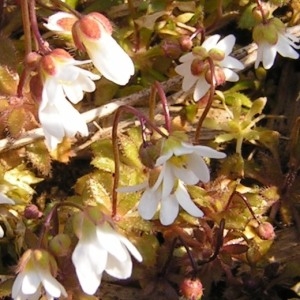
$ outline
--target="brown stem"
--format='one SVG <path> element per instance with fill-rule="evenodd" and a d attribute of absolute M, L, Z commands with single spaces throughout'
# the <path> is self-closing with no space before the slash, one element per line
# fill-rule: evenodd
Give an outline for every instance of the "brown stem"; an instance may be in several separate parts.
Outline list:
<path fill-rule="evenodd" d="M 24 34 L 25 52 L 25 56 L 31 52 L 32 50 L 31 30 L 30 27 L 30 20 L 29 13 L 28 0 L 22 0 L 21 2 L 21 6 L 22 18 Z"/>
<path fill-rule="evenodd" d="M 43 39 L 40 33 L 37 20 L 36 11 L 36 4 L 35 0 L 29 0 L 29 13 L 31 25 L 32 32 L 35 38 L 38 45 L 38 49 L 41 53 L 45 55 L 51 52 L 51 48 L 50 48 L 48 43 Z"/>
<path fill-rule="evenodd" d="M 170 133 L 171 129 L 171 122 L 169 109 L 166 96 L 164 91 L 162 88 L 161 84 L 157 81 L 155 81 L 155 86 L 161 101 L 164 113 L 165 121 L 165 126 L 166 130 Z"/>
<path fill-rule="evenodd" d="M 112 137 L 113 152 L 114 156 L 115 168 L 113 184 L 112 197 L 112 213 L 111 215 L 113 219 L 117 213 L 117 189 L 119 181 L 120 173 L 120 156 L 118 148 L 118 125 L 121 114 L 125 111 L 129 112 L 138 117 L 143 127 L 145 123 L 150 127 L 164 137 L 167 138 L 168 136 L 164 133 L 155 125 L 148 118 L 135 108 L 127 105 L 123 105 L 118 108 L 115 113 L 114 122 L 113 120 Z"/>
<path fill-rule="evenodd" d="M 215 91 L 215 83 L 213 83 L 217 80 L 214 80 L 215 76 L 215 67 L 213 61 L 209 56 L 207 59 L 207 60 L 209 63 L 211 75 L 210 78 L 211 86 L 210 84 L 210 89 L 209 93 L 210 93 L 208 101 L 202 114 L 197 125 L 197 127 L 195 133 L 194 141 L 196 144 L 198 143 L 200 138 L 200 134 L 202 127 L 204 121 L 212 105 L 214 95 Z"/>
<path fill-rule="evenodd" d="M 39 248 L 43 248 L 44 239 L 46 235 L 49 231 L 51 227 L 51 223 L 52 221 L 55 217 L 57 213 L 58 208 L 63 206 L 67 206 L 76 208 L 80 210 L 83 210 L 83 207 L 75 203 L 67 201 L 63 202 L 61 202 L 54 205 L 47 216 L 43 225 L 43 226 L 42 230 L 40 234 L 38 246 Z"/>

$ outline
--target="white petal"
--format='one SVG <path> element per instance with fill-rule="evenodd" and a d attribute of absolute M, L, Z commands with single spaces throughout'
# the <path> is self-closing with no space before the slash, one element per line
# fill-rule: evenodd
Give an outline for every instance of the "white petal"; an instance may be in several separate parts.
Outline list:
<path fill-rule="evenodd" d="M 281 56 L 286 57 L 293 59 L 298 59 L 299 57 L 299 53 L 293 49 L 294 48 L 290 45 L 290 41 L 284 36 L 280 34 L 278 36 L 278 41 L 276 45 L 277 49 L 278 52 Z"/>
<path fill-rule="evenodd" d="M 92 243 L 88 245 L 83 243 L 79 242 L 75 248 L 72 255 L 72 261 L 75 267 L 76 273 L 82 289 L 86 294 L 93 295 L 99 287 L 101 281 L 102 273 L 105 268 L 107 261 L 107 252 L 100 249 Z"/>
<path fill-rule="evenodd" d="M 202 47 L 203 47 L 208 51 L 213 48 L 215 48 L 220 38 L 220 35 L 216 34 L 214 35 L 209 37 L 203 42 Z"/>
<path fill-rule="evenodd" d="M 19 294 L 21 293 L 23 280 L 24 275 L 25 274 L 21 272 L 21 273 L 18 274 L 13 284 L 12 289 L 12 298 L 15 299 L 16 299 Z"/>
<path fill-rule="evenodd" d="M 193 87 L 193 86 L 199 78 L 198 76 L 194 76 L 191 72 L 191 65 L 190 63 L 187 63 L 183 64 L 176 66 L 175 70 L 179 75 L 183 76 L 183 78 L 182 87 L 183 91 L 187 91 Z"/>
<path fill-rule="evenodd" d="M 166 152 L 160 156 L 157 160 L 155 165 L 156 167 L 159 166 L 163 165 L 164 163 L 172 157 L 174 153 L 173 150 L 170 150 Z"/>
<path fill-rule="evenodd" d="M 200 179 L 203 183 L 205 183 L 209 182 L 210 178 L 210 175 L 209 170 L 205 162 L 201 156 L 196 154 L 192 154 L 194 155 L 190 155 L 187 164 L 187 168 L 188 168 L 197 176 L 198 180 L 197 183 Z M 192 185 L 184 180 L 182 181 L 186 183 Z"/>
<path fill-rule="evenodd" d="M 133 63 L 131 59 L 128 55 L 109 34 L 107 34 L 103 31 L 100 38 L 97 43 L 83 41 L 87 51 L 93 62 L 95 66 L 103 76 L 119 85 L 123 85 L 127 84 L 130 78 L 134 73 L 134 67 Z"/>
<path fill-rule="evenodd" d="M 224 68 L 227 68 L 241 70 L 244 68 L 244 65 L 238 60 L 230 56 L 228 56 L 224 58 L 225 59 L 221 61 L 219 65 Z"/>
<path fill-rule="evenodd" d="M 119 238 L 121 241 L 126 247 L 129 251 L 135 258 L 137 261 L 141 262 L 143 259 L 141 255 L 135 246 L 125 237 L 119 234 Z"/>
<path fill-rule="evenodd" d="M 4 232 L 2 226 L 0 226 L 0 238 L 3 238 L 4 234 Z"/>
<path fill-rule="evenodd" d="M 175 182 L 175 178 L 173 174 L 173 169 L 174 169 L 171 163 L 167 162 L 166 164 L 165 162 L 165 166 L 163 174 L 162 191 L 162 198 L 168 197 L 171 193 L 173 189 Z"/>
<path fill-rule="evenodd" d="M 204 77 L 205 76 L 201 76 L 198 80 L 194 91 L 193 97 L 196 102 L 200 100 L 207 92 L 210 88 L 210 83 L 209 85 Z"/>
<path fill-rule="evenodd" d="M 160 220 L 162 224 L 167 226 L 168 225 L 172 224 L 178 215 L 179 211 L 179 204 L 176 199 L 174 195 L 171 195 L 167 197 L 163 199 L 162 199 L 161 203 L 160 214 Z"/>
<path fill-rule="evenodd" d="M 47 274 L 46 272 L 41 273 L 40 274 L 42 281 L 42 283 L 44 287 L 48 294 L 55 298 L 57 298 L 61 296 L 62 295 L 67 296 L 67 294 L 64 288 L 54 277 L 49 274 L 51 273 Z"/>
<path fill-rule="evenodd" d="M 227 68 L 223 68 L 223 71 L 225 75 L 226 80 L 231 82 L 235 82 L 239 80 L 239 76 L 233 71 L 232 70 Z"/>
<path fill-rule="evenodd" d="M 34 270 L 29 270 L 31 271 L 27 271 L 24 275 L 22 283 L 22 292 L 25 294 L 34 294 L 37 290 L 40 284 L 41 284 L 41 280 L 39 274 Z"/>
<path fill-rule="evenodd" d="M 196 57 L 195 56 L 192 52 L 188 52 L 190 53 L 184 54 L 184 55 L 180 57 L 179 61 L 183 63 L 185 62 L 194 61 L 192 60 Z"/>
<path fill-rule="evenodd" d="M 189 185 L 193 185 L 199 182 L 199 179 L 189 167 L 188 165 L 186 168 L 181 168 L 173 167 L 173 170 L 175 177 L 180 179 L 184 182 Z"/>
<path fill-rule="evenodd" d="M 274 63 L 275 58 L 277 53 L 276 46 L 274 45 L 265 44 L 264 46 L 263 55 L 263 65 L 265 69 L 270 69 Z"/>
<path fill-rule="evenodd" d="M 15 202 L 11 199 L 2 193 L 0 193 L 0 203 L 3 204 L 15 204 Z"/>
<path fill-rule="evenodd" d="M 227 157 L 226 156 L 226 154 L 222 152 L 220 152 L 212 148 L 207 146 L 195 145 L 190 144 L 183 142 L 183 143 L 187 148 L 191 148 L 196 152 L 202 156 L 204 157 L 215 158 L 219 159 Z"/>
<path fill-rule="evenodd" d="M 138 211 L 141 216 L 143 219 L 148 220 L 152 219 L 157 209 L 160 199 L 160 195 L 158 192 L 154 191 L 151 189 L 147 189 L 143 194 L 138 205 Z"/>
<path fill-rule="evenodd" d="M 231 34 L 225 37 L 217 43 L 216 48 L 220 49 L 220 50 L 224 51 L 225 55 L 226 56 L 227 56 L 231 53 L 236 40 L 235 36 Z"/>
<path fill-rule="evenodd" d="M 187 212 L 191 215 L 195 217 L 201 217 L 204 215 L 202 211 L 197 207 L 190 197 L 186 189 L 181 182 L 179 182 L 178 187 L 175 193 L 176 198 L 181 207 Z"/>
<path fill-rule="evenodd" d="M 107 224 L 103 224 L 103 225 L 96 228 L 97 237 L 99 245 L 104 249 L 111 255 L 116 257 L 119 261 L 124 261 L 126 260 L 128 255 L 127 252 L 126 248 L 124 246 L 121 242 L 118 235 L 115 230 L 114 230 Z"/>
<path fill-rule="evenodd" d="M 108 257 L 107 264 L 105 271 L 110 275 L 116 278 L 121 279 L 126 279 L 130 277 L 132 272 L 132 263 L 131 258 L 127 252 L 127 256 L 125 260 L 123 261 L 118 260 L 117 257 L 109 255 Z"/>

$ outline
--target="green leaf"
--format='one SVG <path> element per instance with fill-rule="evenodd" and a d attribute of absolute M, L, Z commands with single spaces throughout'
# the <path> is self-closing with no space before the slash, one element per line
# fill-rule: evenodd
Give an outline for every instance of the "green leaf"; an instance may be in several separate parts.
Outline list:
<path fill-rule="evenodd" d="M 51 158 L 48 150 L 44 142 L 45 141 L 37 141 L 37 142 L 29 144 L 26 148 L 26 153 L 27 157 L 29 160 L 33 165 L 33 166 L 39 170 L 43 176 L 48 176 L 51 170 Z"/>

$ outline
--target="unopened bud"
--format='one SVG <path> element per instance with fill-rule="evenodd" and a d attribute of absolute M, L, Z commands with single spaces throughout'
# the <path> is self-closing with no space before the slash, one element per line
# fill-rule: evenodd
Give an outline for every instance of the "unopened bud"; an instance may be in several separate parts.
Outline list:
<path fill-rule="evenodd" d="M 171 58 L 173 59 L 177 59 L 181 54 L 182 53 L 180 45 L 178 41 L 179 40 L 173 39 L 164 39 L 161 45 L 161 47 L 163 50 L 166 56 Z"/>
<path fill-rule="evenodd" d="M 186 35 L 182 36 L 179 40 L 180 45 L 182 50 L 184 51 L 188 51 L 192 48 L 193 44 L 193 43 L 190 37 Z"/>
<path fill-rule="evenodd" d="M 200 280 L 196 278 L 196 279 L 195 279 L 188 278 L 184 279 L 180 286 L 180 290 L 183 297 L 188 300 L 199 300 L 202 298 L 203 294 L 203 288 L 202 284 Z"/>
<path fill-rule="evenodd" d="M 260 238 L 264 240 L 273 240 L 275 238 L 275 234 L 273 225 L 271 223 L 267 222 L 262 222 L 257 228 L 257 232 Z"/>
<path fill-rule="evenodd" d="M 35 52 L 31 52 L 26 55 L 25 60 L 24 62 L 27 67 L 33 70 L 34 69 L 36 68 L 41 58 L 41 54 L 40 56 L 39 54 Z"/>
<path fill-rule="evenodd" d="M 26 207 L 24 211 L 24 217 L 27 219 L 38 219 L 42 217 L 43 215 L 44 214 L 40 211 L 39 210 L 37 206 L 33 204 L 31 204 L 27 206 Z"/>
<path fill-rule="evenodd" d="M 151 142 L 147 142 L 142 144 L 139 149 L 139 156 L 143 165 L 147 167 L 148 168 L 153 169 L 155 165 L 156 161 L 160 154 L 160 150 L 158 145 Z"/>
<path fill-rule="evenodd" d="M 58 257 L 66 256 L 70 251 L 71 241 L 69 236 L 65 234 L 58 234 L 51 240 L 49 244 L 49 248 L 54 255 Z"/>
<path fill-rule="evenodd" d="M 194 76 L 198 76 L 202 74 L 208 70 L 209 69 L 209 65 L 207 61 L 199 58 L 196 58 L 192 61 L 191 66 L 191 72 Z"/>
<path fill-rule="evenodd" d="M 199 56 L 197 57 L 204 59 L 208 57 L 208 53 L 206 49 L 207 48 L 205 48 L 201 46 L 196 46 L 198 47 L 194 47 L 192 50 L 192 52 L 195 56 Z"/>

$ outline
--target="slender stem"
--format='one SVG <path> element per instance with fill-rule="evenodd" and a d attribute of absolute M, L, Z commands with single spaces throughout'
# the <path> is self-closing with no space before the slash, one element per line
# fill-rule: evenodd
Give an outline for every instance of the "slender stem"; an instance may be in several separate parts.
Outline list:
<path fill-rule="evenodd" d="M 167 101 L 167 99 L 164 90 L 163 90 L 161 85 L 159 82 L 155 81 L 155 86 L 161 101 L 164 113 L 165 121 L 165 126 L 166 130 L 170 133 L 171 129 L 171 122 L 169 108 Z"/>
<path fill-rule="evenodd" d="M 262 18 L 263 25 L 264 24 L 268 23 L 267 22 L 267 21 L 263 8 L 261 4 L 261 1 L 260 0 L 256 0 L 257 6 L 260 11 Z"/>
<path fill-rule="evenodd" d="M 190 40 L 193 40 L 200 32 L 201 36 L 201 41 L 200 39 L 201 45 L 204 41 L 205 35 L 205 28 L 201 27 L 200 27 L 198 28 L 197 28 L 195 32 L 190 36 Z"/>
<path fill-rule="evenodd" d="M 149 99 L 149 118 L 151 122 L 154 122 L 155 116 L 156 99 L 157 90 L 153 84 L 151 87 L 151 89 Z"/>
<path fill-rule="evenodd" d="M 24 34 L 25 46 L 25 55 L 29 54 L 32 50 L 32 43 L 31 36 L 30 21 L 28 4 L 28 0 L 23 0 L 20 2 L 21 6 L 22 18 Z"/>
<path fill-rule="evenodd" d="M 129 112 L 138 117 L 143 127 L 145 123 L 150 127 L 159 133 L 163 137 L 167 138 L 168 136 L 164 133 L 145 116 L 139 111 L 133 107 L 125 105 L 118 107 L 115 113 L 114 122 L 113 120 L 112 137 L 113 152 L 114 156 L 115 168 L 113 184 L 112 197 L 112 213 L 111 215 L 113 219 L 117 213 L 117 189 L 119 181 L 120 175 L 120 156 L 118 146 L 118 125 L 121 114 L 125 111 Z"/>
<path fill-rule="evenodd" d="M 236 191 L 234 191 L 231 195 L 228 201 L 228 203 L 225 209 L 225 210 L 228 209 L 229 206 L 233 199 L 234 195 L 236 195 L 240 198 L 242 199 L 242 200 L 245 204 L 250 212 L 252 216 L 258 223 L 259 224 L 261 223 L 257 218 L 248 201 L 246 197 L 240 193 Z"/>
<path fill-rule="evenodd" d="M 52 220 L 59 207 L 65 206 L 74 207 L 80 210 L 83 210 L 83 207 L 80 205 L 72 202 L 66 201 L 65 202 L 61 202 L 54 205 L 47 216 L 43 225 L 43 226 L 39 239 L 38 247 L 42 247 L 45 235 L 49 232 Z"/>
<path fill-rule="evenodd" d="M 195 136 L 194 139 L 195 143 L 198 143 L 200 137 L 200 133 L 202 128 L 203 123 L 212 105 L 214 95 L 215 91 L 215 79 L 214 81 L 215 75 L 215 67 L 213 61 L 209 56 L 207 59 L 207 60 L 209 63 L 211 73 L 210 80 L 211 84 L 209 94 L 210 92 L 209 99 L 203 112 L 200 118 L 195 132 Z"/>
<path fill-rule="evenodd" d="M 32 32 L 37 42 L 39 50 L 42 54 L 47 54 L 52 51 L 51 50 L 48 43 L 43 39 L 40 33 L 37 20 L 36 11 L 36 4 L 35 0 L 29 0 L 29 11 L 31 26 Z"/>

